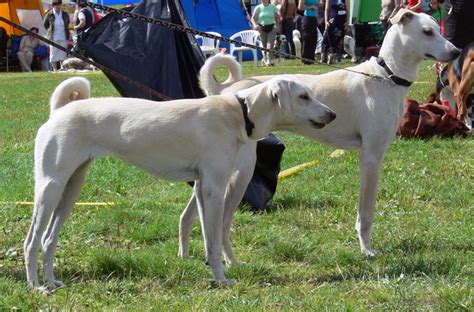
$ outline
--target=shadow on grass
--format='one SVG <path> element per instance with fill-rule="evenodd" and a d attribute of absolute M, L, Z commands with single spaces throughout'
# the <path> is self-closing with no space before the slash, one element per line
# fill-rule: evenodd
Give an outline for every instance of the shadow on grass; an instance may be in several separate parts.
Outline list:
<path fill-rule="evenodd" d="M 461 246 L 465 251 L 465 257 L 452 258 L 452 248 L 446 248 L 450 241 L 445 241 L 423 237 L 413 237 L 409 240 L 405 239 L 384 248 L 378 257 L 369 261 L 355 252 L 341 252 L 335 255 L 320 255 L 308 263 L 309 257 L 315 252 L 314 248 L 295 244 L 277 246 L 277 253 L 283 255 L 270 264 L 256 259 L 254 263 L 242 264 L 228 269 L 228 276 L 239 281 L 257 284 L 270 283 L 274 285 L 288 286 L 297 283 L 316 285 L 324 283 L 338 283 L 344 281 L 357 281 L 377 280 L 381 278 L 396 279 L 401 276 L 412 277 L 427 276 L 436 277 L 441 276 L 449 278 L 467 274 L 466 269 L 469 265 L 469 242 Z M 92 257 L 88 263 L 78 264 L 69 259 L 67 264 L 61 264 L 55 270 L 56 276 L 67 284 L 91 280 L 106 281 L 110 279 L 129 280 L 144 278 L 152 278 L 167 288 L 183 283 L 195 283 L 211 277 L 209 267 L 204 265 L 204 258 L 180 259 L 170 253 L 160 254 L 153 251 L 110 252 L 104 251 Z M 0 268 L 0 276 L 26 285 L 26 275 L 23 267 L 16 264 Z M 304 276 L 286 272 L 294 261 L 321 269 Z"/>
<path fill-rule="evenodd" d="M 296 207 L 304 207 L 308 209 L 323 210 L 336 205 L 333 199 L 329 197 L 325 198 L 311 198 L 292 196 L 287 196 L 279 197 L 278 200 L 274 201 L 272 205 L 266 209 L 262 211 L 256 211 L 252 209 L 249 205 L 245 204 L 241 204 L 239 208 L 243 211 L 257 212 L 273 212 L 279 210 L 288 210 L 293 209 Z"/>

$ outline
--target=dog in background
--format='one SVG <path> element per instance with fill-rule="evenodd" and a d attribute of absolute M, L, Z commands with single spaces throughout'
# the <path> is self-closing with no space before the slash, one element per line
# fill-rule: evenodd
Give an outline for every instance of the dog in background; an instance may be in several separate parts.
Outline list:
<path fill-rule="evenodd" d="M 301 58 L 301 46 L 302 48 L 301 39 L 301 34 L 298 30 L 294 29 L 292 35 L 293 33 L 293 40 L 295 47 L 295 53 L 296 57 Z"/>
<path fill-rule="evenodd" d="M 67 70 L 95 70 L 96 68 L 95 66 L 91 65 L 80 59 L 75 57 L 71 57 L 69 58 L 68 58 L 62 62 L 62 69 Z"/>
<path fill-rule="evenodd" d="M 474 41 L 463 49 L 459 57 L 447 65 L 441 72 L 436 83 L 436 90 L 429 95 L 427 101 L 431 103 L 434 102 L 441 104 L 443 100 L 448 100 L 451 104 L 455 104 L 454 108 L 457 114 L 457 118 L 462 121 L 472 130 L 474 91 Z"/>
<path fill-rule="evenodd" d="M 285 47 L 287 44 L 287 40 L 285 35 L 282 35 L 280 34 L 275 37 L 274 50 L 279 52 L 274 53 L 274 58 L 279 62 L 283 61 L 282 60 L 280 52 L 281 53 L 285 53 Z"/>

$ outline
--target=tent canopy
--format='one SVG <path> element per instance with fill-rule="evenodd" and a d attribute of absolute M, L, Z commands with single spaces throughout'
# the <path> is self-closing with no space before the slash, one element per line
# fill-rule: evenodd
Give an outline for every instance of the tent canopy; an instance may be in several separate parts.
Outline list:
<path fill-rule="evenodd" d="M 37 27 L 40 29 L 40 34 L 44 35 L 46 32 L 43 26 L 42 19 L 42 5 L 41 1 L 37 0 L 0 0 L 0 15 L 26 28 Z M 9 35 L 23 35 L 23 33 L 15 28 L 11 26 L 4 23 L 0 22 L 0 27 L 4 27 Z"/>

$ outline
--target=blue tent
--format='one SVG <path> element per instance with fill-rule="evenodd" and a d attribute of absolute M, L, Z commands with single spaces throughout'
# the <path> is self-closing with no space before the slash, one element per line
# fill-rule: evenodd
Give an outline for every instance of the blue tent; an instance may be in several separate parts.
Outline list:
<path fill-rule="evenodd" d="M 251 29 L 249 21 L 246 11 L 242 6 L 239 0 L 182 0 L 182 5 L 186 13 L 189 22 L 193 28 L 203 31 L 212 31 L 220 33 L 225 37 L 229 37 L 238 31 Z"/>

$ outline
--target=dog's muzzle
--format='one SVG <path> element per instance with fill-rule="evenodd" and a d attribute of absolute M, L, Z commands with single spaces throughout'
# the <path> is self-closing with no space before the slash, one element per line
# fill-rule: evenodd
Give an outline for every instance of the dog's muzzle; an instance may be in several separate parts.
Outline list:
<path fill-rule="evenodd" d="M 322 123 L 319 123 L 311 119 L 309 120 L 311 124 L 314 128 L 319 129 L 323 128 L 326 125 Z"/>
<path fill-rule="evenodd" d="M 326 121 L 325 123 L 317 122 L 315 120 L 311 119 L 309 119 L 309 121 L 314 128 L 319 129 L 323 128 L 325 125 L 333 121 L 336 117 L 336 113 L 332 111 L 331 111 L 327 113 L 326 118 L 327 116 Z"/>

